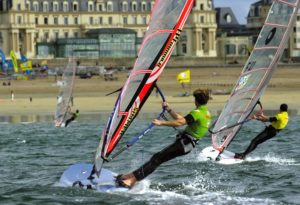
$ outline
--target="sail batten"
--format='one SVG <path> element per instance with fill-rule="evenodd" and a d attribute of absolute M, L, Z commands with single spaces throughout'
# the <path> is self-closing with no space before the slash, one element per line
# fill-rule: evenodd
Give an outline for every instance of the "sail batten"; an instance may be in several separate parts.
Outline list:
<path fill-rule="evenodd" d="M 212 130 L 212 138 L 213 147 L 216 149 L 221 151 L 227 147 L 235 136 L 241 127 L 243 122 L 247 119 L 253 110 L 268 84 L 286 45 L 287 39 L 288 39 L 294 23 L 300 0 L 290 0 L 286 1 L 280 0 L 274 0 L 264 25 L 259 35 L 254 48 L 233 90 L 219 117 Z M 232 125 L 237 125 L 227 129 L 223 129 Z"/>

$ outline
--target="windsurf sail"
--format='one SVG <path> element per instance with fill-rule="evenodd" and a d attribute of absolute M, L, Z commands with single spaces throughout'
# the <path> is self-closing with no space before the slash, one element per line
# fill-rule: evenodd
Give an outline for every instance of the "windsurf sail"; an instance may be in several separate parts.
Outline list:
<path fill-rule="evenodd" d="M 63 73 L 61 81 L 56 82 L 60 87 L 58 96 L 57 97 L 57 103 L 54 122 L 56 127 L 62 127 L 68 117 L 68 113 L 70 112 L 70 103 L 73 92 L 74 81 L 76 72 L 76 63 L 74 58 L 70 58 L 68 64 Z"/>
<path fill-rule="evenodd" d="M 194 0 L 156 0 L 155 4 L 153 8 L 150 22 L 133 68 L 116 102 L 115 107 L 107 123 L 102 135 L 95 157 L 95 167 L 97 175 L 101 169 L 103 161 L 107 159 L 114 149 L 134 119 L 138 114 L 143 105 L 153 89 L 168 60 L 171 55 L 176 43 L 180 36 L 181 32 L 194 3 Z"/>
<path fill-rule="evenodd" d="M 18 71 L 18 64 L 15 52 L 12 50 L 11 49 L 10 56 L 12 60 L 14 71 L 16 74 Z"/>
<path fill-rule="evenodd" d="M 221 152 L 227 147 L 236 135 L 241 127 L 248 119 L 267 86 L 287 44 L 290 34 L 295 22 L 300 0 L 274 0 L 272 4 L 265 22 L 261 30 L 254 48 L 251 53 L 235 86 L 231 93 L 231 95 L 224 107 L 212 130 L 212 143 L 213 147 Z"/>

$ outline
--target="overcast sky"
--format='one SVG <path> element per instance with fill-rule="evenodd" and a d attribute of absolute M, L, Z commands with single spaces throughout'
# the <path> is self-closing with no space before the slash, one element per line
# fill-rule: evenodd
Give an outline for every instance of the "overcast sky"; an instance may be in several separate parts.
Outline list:
<path fill-rule="evenodd" d="M 236 17 L 240 24 L 246 24 L 246 18 L 248 14 L 250 7 L 251 4 L 255 2 L 257 2 L 260 0 L 213 0 L 214 2 L 215 7 L 231 7 Z"/>

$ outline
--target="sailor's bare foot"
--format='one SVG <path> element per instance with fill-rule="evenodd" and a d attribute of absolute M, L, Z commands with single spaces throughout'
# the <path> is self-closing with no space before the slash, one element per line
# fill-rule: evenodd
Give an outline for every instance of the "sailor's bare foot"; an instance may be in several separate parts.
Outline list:
<path fill-rule="evenodd" d="M 135 177 L 132 173 L 131 173 L 124 175 L 120 176 L 119 183 L 121 186 L 130 187 L 130 188 L 134 186 L 137 181 Z"/>

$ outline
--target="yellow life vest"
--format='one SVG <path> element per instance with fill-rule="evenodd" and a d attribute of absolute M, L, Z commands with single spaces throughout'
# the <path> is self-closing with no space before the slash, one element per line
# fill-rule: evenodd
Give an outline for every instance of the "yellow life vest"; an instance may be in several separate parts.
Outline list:
<path fill-rule="evenodd" d="M 274 128 L 278 130 L 284 129 L 286 126 L 288 122 L 289 116 L 288 118 L 288 113 L 284 111 L 285 112 L 281 112 L 274 117 L 278 120 L 271 123 Z"/>

